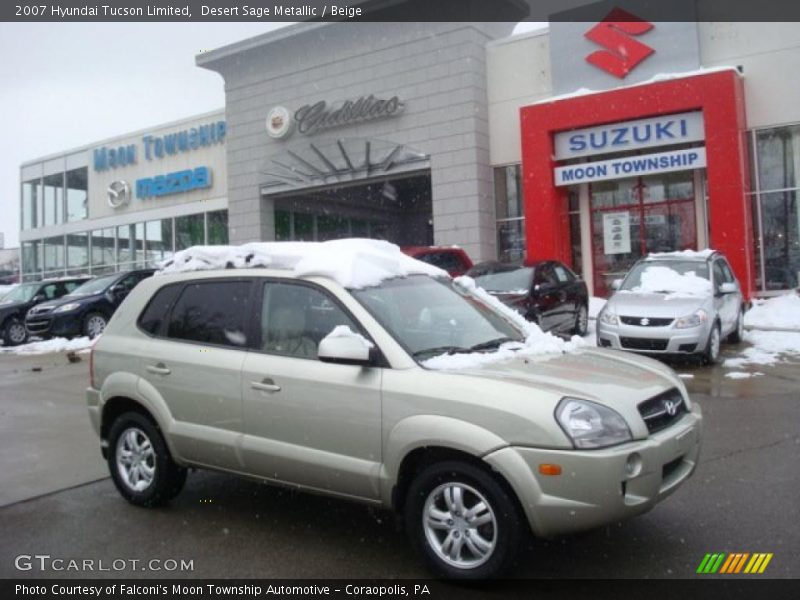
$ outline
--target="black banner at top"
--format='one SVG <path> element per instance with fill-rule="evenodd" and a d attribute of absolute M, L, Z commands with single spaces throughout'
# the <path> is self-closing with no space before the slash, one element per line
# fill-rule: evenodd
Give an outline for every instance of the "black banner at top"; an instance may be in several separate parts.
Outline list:
<path fill-rule="evenodd" d="M 800 21 L 800 3 L 793 0 L 695 0 L 688 11 L 685 3 L 674 3 L 667 0 L 603 0 L 599 2 L 588 0 L 345 0 L 340 2 L 325 0 L 12 0 L 0 4 L 0 21 L 11 22 L 256 22 L 331 21 L 415 22 L 490 21 L 516 22 L 521 21 L 597 21 L 597 15 L 607 14 L 611 8 L 620 7 L 628 10 L 639 18 L 651 21 Z"/>

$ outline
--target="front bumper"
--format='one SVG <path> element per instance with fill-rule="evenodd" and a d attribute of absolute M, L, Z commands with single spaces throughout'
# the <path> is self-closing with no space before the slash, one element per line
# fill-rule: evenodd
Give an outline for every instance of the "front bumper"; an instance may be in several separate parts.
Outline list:
<path fill-rule="evenodd" d="M 598 320 L 597 327 L 597 346 L 647 354 L 691 354 L 704 351 L 708 340 L 709 330 L 706 324 L 694 328 L 678 329 L 672 326 L 662 327 L 645 327 L 625 324 L 609 325 Z"/>
<path fill-rule="evenodd" d="M 691 411 L 669 427 L 651 435 L 647 438 L 600 450 L 577 450 L 506 447 L 490 454 L 483 459 L 503 475 L 515 490 L 535 535 L 550 536 L 590 529 L 632 517 L 646 512 L 677 489 L 694 471 L 698 463 L 702 433 L 702 415 L 699 405 L 694 403 Z M 541 475 L 538 469 L 540 464 L 555 464 L 561 466 L 561 476 Z M 626 475 L 626 462 L 637 453 L 640 467 L 633 475 Z"/>
<path fill-rule="evenodd" d="M 73 337 L 81 334 L 81 320 L 78 311 L 59 314 L 49 313 L 41 315 L 31 315 L 26 318 L 25 325 L 30 335 L 42 337 Z"/>

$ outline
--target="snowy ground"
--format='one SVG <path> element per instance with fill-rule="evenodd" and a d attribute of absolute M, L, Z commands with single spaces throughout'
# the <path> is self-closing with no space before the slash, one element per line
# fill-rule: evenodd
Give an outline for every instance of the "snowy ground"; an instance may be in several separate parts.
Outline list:
<path fill-rule="evenodd" d="M 68 352 L 86 352 L 94 342 L 87 337 L 81 337 L 70 340 L 63 338 L 58 338 L 42 341 L 34 341 L 18 346 L 4 347 L 0 347 L 0 354 L 14 354 L 25 355 L 55 353 Z"/>

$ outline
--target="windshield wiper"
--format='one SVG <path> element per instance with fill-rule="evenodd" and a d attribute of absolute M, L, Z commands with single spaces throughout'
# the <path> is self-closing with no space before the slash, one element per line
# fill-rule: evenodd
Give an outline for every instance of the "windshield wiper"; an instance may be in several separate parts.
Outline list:
<path fill-rule="evenodd" d="M 497 348 L 501 345 L 508 342 L 516 342 L 520 340 L 517 340 L 504 336 L 481 343 L 474 345 L 470 348 L 470 351 L 478 351 L 492 349 Z"/>
<path fill-rule="evenodd" d="M 472 352 L 472 349 L 458 346 L 440 346 L 442 347 L 437 347 L 425 349 L 414 352 L 412 356 L 416 357 L 423 354 L 446 354 L 451 355 L 459 353 L 468 353 Z"/>

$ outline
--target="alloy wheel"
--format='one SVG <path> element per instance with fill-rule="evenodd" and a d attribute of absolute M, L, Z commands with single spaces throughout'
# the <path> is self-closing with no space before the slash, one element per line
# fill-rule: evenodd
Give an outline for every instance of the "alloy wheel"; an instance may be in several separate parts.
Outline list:
<path fill-rule="evenodd" d="M 86 332 L 90 338 L 94 338 L 102 334 L 105 328 L 106 324 L 105 318 L 99 315 L 93 315 L 87 320 L 86 327 Z"/>
<path fill-rule="evenodd" d="M 720 352 L 720 336 L 719 327 L 714 326 L 711 333 L 710 344 L 710 356 L 713 362 L 716 362 L 719 356 Z"/>
<path fill-rule="evenodd" d="M 471 486 L 460 482 L 450 482 L 440 485 L 431 491 L 426 500 L 422 511 L 423 527 L 429 545 L 440 559 L 451 566 L 461 569 L 472 569 L 485 563 L 493 554 L 497 541 L 497 521 L 494 511 L 484 495 Z"/>
<path fill-rule="evenodd" d="M 141 492 L 147 489 L 152 483 L 155 477 L 156 467 L 156 455 L 151 441 L 143 431 L 136 427 L 129 427 L 119 436 L 116 451 L 116 463 L 118 472 L 125 485 L 132 491 Z"/>
<path fill-rule="evenodd" d="M 25 326 L 18 322 L 12 322 L 8 327 L 8 337 L 13 344 L 20 344 L 24 342 L 27 336 Z"/>

